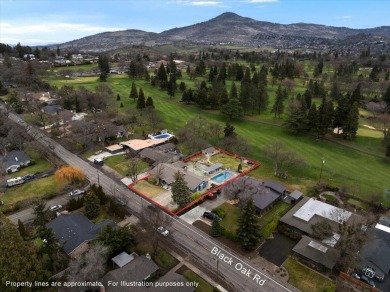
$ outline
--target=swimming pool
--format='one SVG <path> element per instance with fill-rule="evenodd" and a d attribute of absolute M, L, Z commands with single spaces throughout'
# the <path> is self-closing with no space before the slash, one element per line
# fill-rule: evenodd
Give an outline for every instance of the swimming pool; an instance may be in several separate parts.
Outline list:
<path fill-rule="evenodd" d="M 228 180 L 233 177 L 234 177 L 234 174 L 232 172 L 226 171 L 224 171 L 212 177 L 211 178 L 210 180 L 218 184 L 220 184 Z"/>
<path fill-rule="evenodd" d="M 173 135 L 169 134 L 161 134 L 159 135 L 153 136 L 152 139 L 156 139 L 169 138 Z"/>

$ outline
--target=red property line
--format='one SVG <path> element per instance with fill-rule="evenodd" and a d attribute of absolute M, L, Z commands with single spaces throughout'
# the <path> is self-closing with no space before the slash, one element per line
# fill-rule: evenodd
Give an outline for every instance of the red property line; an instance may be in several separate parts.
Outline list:
<path fill-rule="evenodd" d="M 251 159 L 234 154 L 218 148 L 214 148 L 221 153 L 225 154 L 229 156 L 252 162 L 253 166 L 227 181 L 222 184 L 215 187 L 210 190 L 197 199 L 193 201 L 175 213 L 150 198 L 138 190 L 134 187 L 134 183 L 128 185 L 128 188 L 142 197 L 148 201 L 156 205 L 164 211 L 173 216 L 178 215 L 204 199 L 207 196 L 222 188 L 226 185 L 232 182 L 236 179 L 240 177 L 244 176 L 255 169 L 261 166 L 261 163 Z M 202 152 L 199 152 L 191 156 L 185 158 L 181 161 L 186 162 L 190 161 L 193 159 L 200 156 L 204 156 Z M 150 174 L 137 181 L 137 183 L 143 180 L 146 180 L 153 175 Z"/>

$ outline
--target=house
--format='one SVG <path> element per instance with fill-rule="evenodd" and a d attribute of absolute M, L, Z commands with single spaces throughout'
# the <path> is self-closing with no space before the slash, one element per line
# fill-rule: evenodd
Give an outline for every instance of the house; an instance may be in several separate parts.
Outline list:
<path fill-rule="evenodd" d="M 266 180 L 262 182 L 252 178 L 249 178 L 251 183 L 258 191 L 252 195 L 253 200 L 256 210 L 258 214 L 262 214 L 268 210 L 276 202 L 280 199 L 282 195 L 285 190 L 285 187 L 281 185 L 270 180 Z M 276 191 L 275 188 L 278 190 L 280 191 Z M 272 186 L 273 188 L 269 187 Z"/>
<path fill-rule="evenodd" d="M 108 285 L 109 282 L 125 283 L 129 283 L 128 285 L 132 283 L 141 283 L 151 278 L 159 269 L 159 268 L 153 260 L 141 255 L 140 257 L 134 253 L 132 255 L 133 258 L 127 263 L 121 267 L 117 269 L 111 271 L 106 274 L 102 279 L 102 283 L 104 287 L 105 291 L 109 292 L 136 291 L 148 291 L 151 289 L 146 289 L 146 287 L 120 285 L 112 286 L 114 285 Z"/>
<path fill-rule="evenodd" d="M 209 175 L 214 172 L 222 168 L 223 166 L 223 164 L 219 163 L 215 163 L 217 164 L 214 164 L 204 169 L 203 172 L 208 175 Z"/>
<path fill-rule="evenodd" d="M 161 163 L 159 162 L 168 163 L 172 163 L 178 161 L 180 157 L 176 153 L 168 152 L 164 152 L 151 148 L 144 148 L 139 154 L 141 158 L 145 158 L 153 162 Z"/>
<path fill-rule="evenodd" d="M 202 149 L 202 154 L 206 156 L 209 156 L 210 157 L 220 152 L 213 147 L 208 147 L 210 148 L 207 148 L 203 150 Z"/>
<path fill-rule="evenodd" d="M 63 110 L 63 108 L 59 105 L 49 105 L 42 107 L 41 111 L 51 115 L 55 115 L 59 113 L 59 112 Z"/>
<path fill-rule="evenodd" d="M 25 152 L 16 150 L 14 150 L 10 152 L 5 156 L 4 157 L 0 157 L 0 159 L 6 172 L 9 173 L 17 172 L 23 166 L 27 166 L 31 163 L 31 159 Z"/>
<path fill-rule="evenodd" d="M 289 198 L 291 203 L 294 204 L 295 204 L 300 201 L 303 197 L 303 193 L 299 191 L 295 190 L 288 195 Z"/>
<path fill-rule="evenodd" d="M 127 149 L 133 153 L 133 154 L 137 154 L 142 150 L 146 148 L 152 147 L 164 144 L 169 138 L 163 138 L 159 139 L 147 139 L 143 140 L 139 139 L 134 139 L 118 143 L 121 145 L 126 149 Z"/>
<path fill-rule="evenodd" d="M 69 122 L 73 120 L 73 115 L 74 115 L 72 111 L 68 110 L 64 109 L 66 110 L 62 110 L 57 114 L 59 115 L 61 119 L 64 123 Z"/>
<path fill-rule="evenodd" d="M 105 220 L 99 224 L 95 224 L 90 221 L 84 214 L 63 214 L 48 223 L 47 226 L 52 229 L 55 235 L 63 246 L 64 250 L 68 255 L 73 256 L 77 256 L 84 252 L 87 248 L 88 242 L 96 238 L 102 231 L 106 226 L 116 227 L 116 223 L 111 220 Z"/>
<path fill-rule="evenodd" d="M 280 195 L 284 195 L 284 194 L 287 190 L 287 188 L 283 185 L 277 182 L 267 179 L 265 179 L 264 182 L 265 187 L 270 189 L 280 194 Z"/>
<path fill-rule="evenodd" d="M 374 270 L 377 276 L 383 279 L 389 275 L 390 271 L 390 218 L 385 217 L 381 217 L 378 222 L 375 226 L 367 230 L 368 234 L 368 239 L 367 241 L 359 253 L 360 257 L 360 266 L 363 268 L 367 266 Z"/>
<path fill-rule="evenodd" d="M 105 147 L 108 151 L 108 152 L 112 154 L 116 154 L 121 152 L 124 151 L 123 146 L 118 144 L 115 144 Z"/>
<path fill-rule="evenodd" d="M 340 251 L 332 247 L 326 245 L 311 238 L 307 236 L 303 236 L 299 242 L 297 243 L 293 249 L 293 252 L 303 258 L 305 263 L 310 266 L 313 265 L 322 268 L 326 270 L 332 270 L 336 264 L 340 257 Z"/>
<path fill-rule="evenodd" d="M 170 152 L 174 151 L 176 147 L 175 144 L 171 143 L 165 143 L 167 144 L 163 144 L 156 147 L 159 151 L 166 152 Z"/>
<path fill-rule="evenodd" d="M 197 192 L 202 190 L 207 187 L 208 181 L 201 177 L 182 168 L 166 163 L 159 163 L 156 167 L 151 170 L 152 174 L 159 178 L 163 185 L 170 186 L 175 180 L 174 176 L 178 171 L 184 175 L 183 177 L 189 189 L 193 192 Z"/>

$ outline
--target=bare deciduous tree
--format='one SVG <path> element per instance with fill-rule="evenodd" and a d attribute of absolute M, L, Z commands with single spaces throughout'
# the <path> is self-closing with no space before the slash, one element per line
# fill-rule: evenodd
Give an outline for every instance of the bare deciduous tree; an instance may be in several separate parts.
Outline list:
<path fill-rule="evenodd" d="M 239 199 L 239 207 L 242 208 L 246 205 L 247 201 L 253 197 L 257 193 L 261 193 L 265 191 L 265 187 L 261 183 L 261 185 L 254 183 L 254 180 L 246 176 L 235 179 L 232 183 L 231 183 L 224 187 L 222 192 L 225 197 L 229 199 Z"/>
<path fill-rule="evenodd" d="M 274 175 L 278 177 L 282 177 L 287 178 L 288 176 L 288 172 L 291 168 L 296 167 L 305 167 L 306 163 L 303 158 L 299 157 L 298 155 L 293 152 L 286 149 L 283 143 L 275 141 L 265 146 L 263 150 L 268 157 L 273 160 Z"/>
<path fill-rule="evenodd" d="M 91 281 L 89 282 L 99 281 L 105 272 L 106 264 L 107 257 L 109 252 L 108 247 L 104 246 L 100 244 L 96 244 L 91 246 L 87 252 L 81 256 L 72 259 L 69 265 L 69 273 L 67 279 L 73 282 L 78 282 Z"/>

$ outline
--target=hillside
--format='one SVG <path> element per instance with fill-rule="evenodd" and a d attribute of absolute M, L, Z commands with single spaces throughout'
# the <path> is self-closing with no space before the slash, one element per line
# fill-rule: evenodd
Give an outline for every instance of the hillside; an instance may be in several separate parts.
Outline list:
<path fill-rule="evenodd" d="M 155 33 L 138 30 L 129 30 L 113 32 L 108 32 L 97 34 L 62 44 L 60 48 L 68 48 L 72 47 L 80 50 L 97 51 L 104 51 L 137 45 L 148 46 L 152 46 L 166 44 L 185 43 L 206 44 L 219 44 L 242 45 L 251 47 L 262 46 L 267 46 L 277 48 L 285 48 L 312 47 L 320 49 L 334 45 L 338 41 L 355 36 L 354 43 L 374 43 L 378 41 L 384 41 L 388 42 L 390 39 L 390 27 L 388 26 L 366 29 L 352 29 L 344 27 L 335 27 L 317 24 L 297 23 L 288 25 L 259 21 L 249 18 L 240 16 L 234 13 L 228 12 L 220 15 L 208 21 L 184 27 L 171 29 L 160 33 Z"/>

